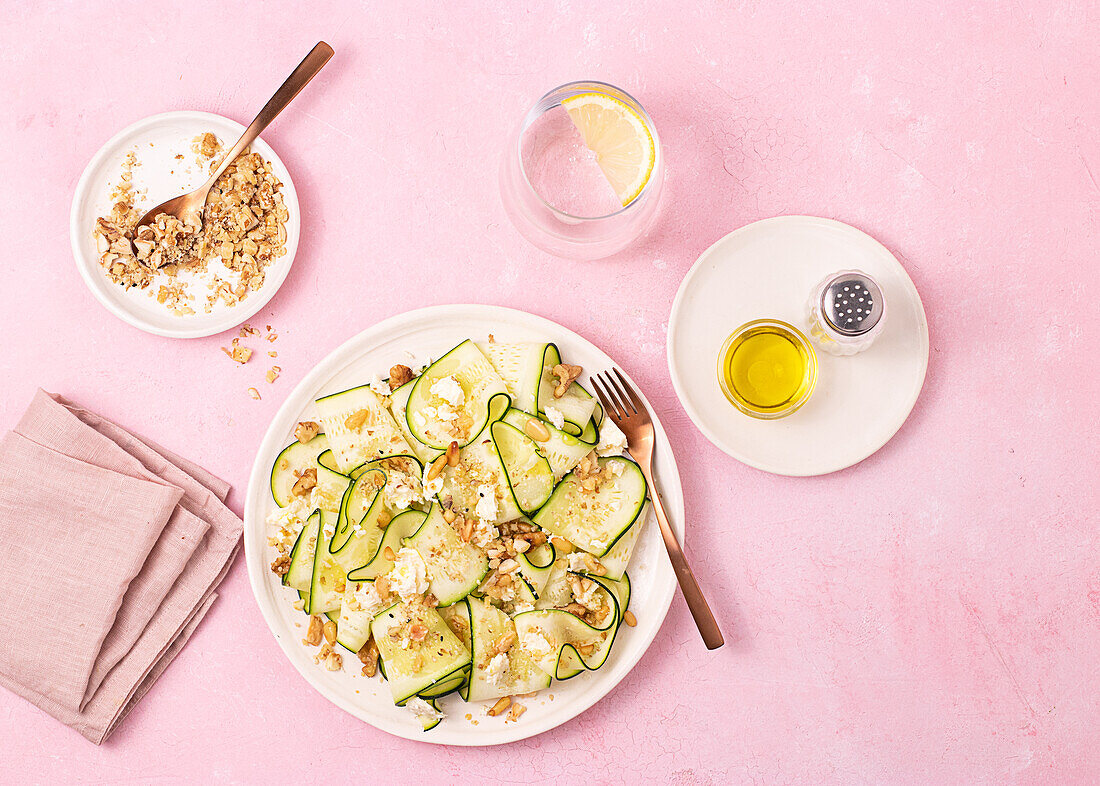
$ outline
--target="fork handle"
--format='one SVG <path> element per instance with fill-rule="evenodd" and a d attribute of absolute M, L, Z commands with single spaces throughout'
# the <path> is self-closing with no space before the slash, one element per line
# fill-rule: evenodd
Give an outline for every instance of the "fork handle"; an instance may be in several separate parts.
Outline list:
<path fill-rule="evenodd" d="M 660 495 L 649 471 L 644 471 L 664 542 L 680 587 L 696 625 L 709 651 L 723 646 L 724 638 L 701 589 L 697 582 L 667 517 Z"/>

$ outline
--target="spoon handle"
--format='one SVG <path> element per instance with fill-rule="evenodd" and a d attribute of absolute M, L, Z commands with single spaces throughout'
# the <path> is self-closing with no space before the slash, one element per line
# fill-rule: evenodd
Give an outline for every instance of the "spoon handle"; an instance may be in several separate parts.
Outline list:
<path fill-rule="evenodd" d="M 253 120 L 233 147 L 224 157 L 208 181 L 207 187 L 211 187 L 228 167 L 268 126 L 322 68 L 335 53 L 327 43 L 320 41 L 295 69 Z"/>

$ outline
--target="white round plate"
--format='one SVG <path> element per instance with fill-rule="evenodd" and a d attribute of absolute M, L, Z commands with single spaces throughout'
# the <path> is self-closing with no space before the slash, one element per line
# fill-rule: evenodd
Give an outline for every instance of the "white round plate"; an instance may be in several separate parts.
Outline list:
<path fill-rule="evenodd" d="M 863 232 L 834 220 L 805 216 L 784 216 L 758 221 L 728 234 L 703 253 L 684 278 L 672 307 L 667 338 L 668 363 L 675 390 L 691 419 L 710 441 L 732 457 L 761 470 L 791 476 L 821 475 L 849 467 L 877 451 L 896 433 L 912 410 L 923 384 L 928 360 L 929 342 L 927 322 L 919 294 L 901 264 L 885 247 Z M 883 290 L 887 314 L 883 330 L 869 350 L 851 357 L 835 357 L 818 349 L 818 380 L 810 400 L 792 416 L 772 421 L 754 419 L 738 411 L 723 395 L 716 370 L 723 341 L 739 326 L 753 319 L 770 318 L 786 321 L 808 334 L 807 303 L 812 289 L 829 274 L 844 269 L 859 269 L 871 275 Z"/>
<path fill-rule="evenodd" d="M 210 174 L 198 164 L 190 146 L 195 136 L 208 131 L 214 133 L 226 148 L 234 144 L 245 129 L 241 124 L 216 114 L 194 111 L 174 111 L 151 116 L 132 124 L 114 136 L 92 158 L 78 181 L 70 213 L 71 244 L 77 267 L 92 293 L 113 315 L 146 332 L 174 338 L 196 338 L 215 334 L 239 325 L 265 306 L 284 282 L 294 258 L 300 235 L 300 212 L 296 192 L 288 170 L 268 144 L 258 138 L 251 148 L 270 162 L 283 187 L 284 201 L 288 211 L 286 253 L 267 268 L 264 286 L 233 307 L 218 301 L 210 313 L 205 313 L 207 291 L 197 284 L 191 287 L 195 300 L 190 304 L 196 314 L 177 316 L 155 300 L 156 283 L 144 290 L 123 287 L 110 281 L 102 271 L 92 231 L 97 218 L 108 214 L 112 204 L 110 193 L 119 182 L 125 156 L 133 150 L 140 165 L 133 169 L 134 189 L 146 191 L 135 206 L 147 209 L 200 186 Z"/>
<path fill-rule="evenodd" d="M 269 568 L 275 552 L 267 544 L 266 517 L 275 507 L 269 488 L 270 469 L 282 448 L 294 439 L 293 432 L 298 421 L 316 418 L 312 404 L 317 397 L 362 384 L 397 363 L 413 364 L 409 353 L 422 362 L 439 357 L 466 337 L 482 341 L 492 332 L 498 341 L 552 341 L 558 345 L 564 358 L 591 371 L 611 368 L 612 360 L 592 343 L 552 321 L 516 310 L 482 305 L 443 305 L 412 311 L 378 323 L 340 346 L 313 369 L 284 402 L 262 441 L 249 481 L 244 518 L 244 544 L 250 582 L 261 611 L 285 655 L 308 682 L 330 701 L 368 724 L 398 736 L 424 742 L 471 746 L 507 743 L 536 735 L 572 719 L 604 696 L 624 678 L 652 642 L 669 608 L 676 584 L 656 523 L 648 521 L 628 567 L 632 590 L 630 607 L 637 617 L 637 627 L 622 627 L 605 664 L 597 671 L 585 673 L 567 681 L 554 681 L 549 689 L 522 701 L 528 709 L 518 722 L 505 722 L 505 716 L 488 717 L 483 710 L 492 703 L 466 703 L 453 694 L 440 703 L 447 716 L 438 727 L 425 733 L 409 710 L 394 706 L 387 687 L 379 679 L 362 677 L 356 657 L 345 654 L 345 671 L 329 672 L 312 661 L 315 650 L 302 645 L 306 617 L 291 606 L 298 594 L 284 587 Z M 657 443 L 655 470 L 674 529 L 683 538 L 684 504 L 677 467 L 664 428 L 654 416 Z M 479 725 L 464 719 L 471 712 Z"/>

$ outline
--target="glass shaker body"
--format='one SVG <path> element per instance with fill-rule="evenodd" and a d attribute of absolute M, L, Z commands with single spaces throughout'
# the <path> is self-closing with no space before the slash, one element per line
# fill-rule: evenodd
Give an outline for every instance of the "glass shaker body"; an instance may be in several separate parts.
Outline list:
<path fill-rule="evenodd" d="M 845 270 L 827 276 L 811 291 L 807 306 L 809 328 L 811 337 L 822 350 L 837 356 L 849 356 L 867 350 L 882 331 L 886 315 L 886 304 L 880 288 L 870 276 L 858 270 Z"/>

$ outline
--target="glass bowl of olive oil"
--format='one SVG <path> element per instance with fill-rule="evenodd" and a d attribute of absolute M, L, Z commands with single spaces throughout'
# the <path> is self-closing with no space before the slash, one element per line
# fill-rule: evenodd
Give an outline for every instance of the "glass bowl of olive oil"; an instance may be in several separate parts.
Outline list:
<path fill-rule="evenodd" d="M 746 323 L 731 334 L 724 343 L 718 361 L 718 377 L 723 393 L 744 414 L 761 419 L 778 419 L 796 412 L 810 397 L 815 387 L 817 372 L 816 353 L 806 336 L 793 326 L 782 321 L 761 319 Z"/>

